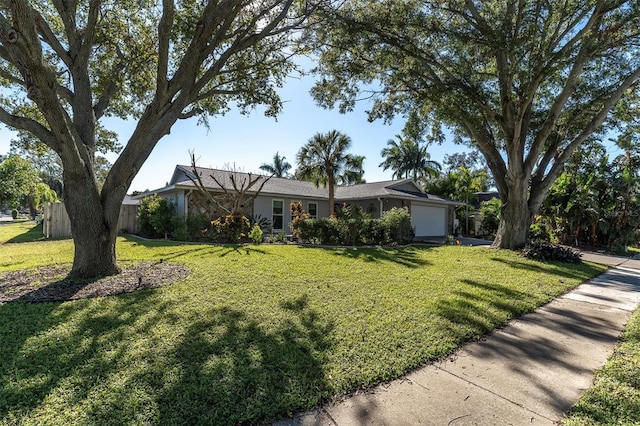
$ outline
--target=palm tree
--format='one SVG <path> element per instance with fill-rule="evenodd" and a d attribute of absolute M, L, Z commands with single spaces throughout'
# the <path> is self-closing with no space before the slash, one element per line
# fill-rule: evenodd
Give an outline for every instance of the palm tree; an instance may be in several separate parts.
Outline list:
<path fill-rule="evenodd" d="M 300 150 L 297 155 L 298 168 L 297 175 L 300 179 L 312 181 L 318 187 L 322 185 L 329 188 L 329 215 L 334 216 L 334 201 L 335 187 L 337 183 L 350 184 L 362 182 L 364 156 L 357 156 L 345 153 L 351 143 L 351 139 L 347 136 L 334 129 L 325 134 L 317 133 Z"/>
<path fill-rule="evenodd" d="M 381 156 L 386 159 L 379 165 L 383 170 L 392 169 L 394 179 L 410 178 L 416 182 L 430 178 L 437 177 L 441 171 L 441 166 L 438 162 L 430 160 L 430 155 L 427 151 L 427 145 L 423 145 L 412 138 L 395 135 L 396 140 L 391 139 L 387 141 L 387 147 L 381 150 Z"/>
<path fill-rule="evenodd" d="M 273 158 L 273 163 L 271 164 L 263 163 L 259 168 L 275 177 L 281 178 L 288 177 L 289 173 L 288 173 L 291 168 L 292 167 L 290 163 L 286 161 L 286 157 L 278 155 L 280 154 L 277 151 Z"/>

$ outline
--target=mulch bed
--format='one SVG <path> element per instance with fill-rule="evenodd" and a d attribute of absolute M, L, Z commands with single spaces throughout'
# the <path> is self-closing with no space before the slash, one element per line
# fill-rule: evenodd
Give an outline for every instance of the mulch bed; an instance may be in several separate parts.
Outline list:
<path fill-rule="evenodd" d="M 191 273 L 186 266 L 174 263 L 155 262 L 142 262 L 129 266 L 123 267 L 121 273 L 111 276 L 99 278 L 95 280 L 75 280 L 67 277 L 71 269 L 71 265 L 57 265 L 24 270 L 13 271 L 0 274 L 0 303 L 20 301 L 25 302 L 41 302 L 74 300 L 87 298 L 109 296 L 146 289 L 161 287 L 184 279 Z"/>

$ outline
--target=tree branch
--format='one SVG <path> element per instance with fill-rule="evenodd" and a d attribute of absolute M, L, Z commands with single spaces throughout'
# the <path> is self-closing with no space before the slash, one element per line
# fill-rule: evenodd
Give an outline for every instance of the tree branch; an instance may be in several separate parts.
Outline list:
<path fill-rule="evenodd" d="M 28 118 L 11 114 L 0 106 L 0 121 L 11 127 L 20 130 L 26 131 L 32 134 L 45 144 L 60 154 L 61 148 L 52 132 L 40 123 L 38 121 Z"/>
<path fill-rule="evenodd" d="M 575 150 L 604 122 L 612 108 L 616 105 L 629 89 L 636 87 L 640 79 L 640 68 L 638 68 L 626 77 L 617 89 L 608 99 L 589 123 L 584 128 L 580 134 L 574 138 L 558 156 L 547 175 L 540 184 L 540 190 L 546 190 L 552 186 L 554 180 L 561 174 L 562 166 L 567 162 Z"/>
<path fill-rule="evenodd" d="M 69 53 L 60 42 L 53 32 L 45 19 L 40 13 L 36 11 L 36 26 L 44 42 L 47 43 L 69 69 L 73 66 L 73 61 Z"/>
<path fill-rule="evenodd" d="M 109 105 L 110 102 L 113 97 L 116 94 L 119 87 L 115 79 L 112 79 L 109 83 L 107 87 L 102 94 L 93 108 L 93 112 L 96 120 L 100 119 L 104 114 Z M 114 75 L 118 75 L 126 67 L 126 63 L 122 54 L 118 49 L 117 53 L 120 60 L 120 62 L 116 64 L 115 68 L 113 70 Z"/>
<path fill-rule="evenodd" d="M 168 68 L 169 54 L 170 36 L 174 21 L 175 7 L 173 0 L 163 0 L 163 10 L 161 18 L 158 25 L 158 60 L 156 82 L 156 98 L 161 99 L 165 97 L 168 89 Z"/>

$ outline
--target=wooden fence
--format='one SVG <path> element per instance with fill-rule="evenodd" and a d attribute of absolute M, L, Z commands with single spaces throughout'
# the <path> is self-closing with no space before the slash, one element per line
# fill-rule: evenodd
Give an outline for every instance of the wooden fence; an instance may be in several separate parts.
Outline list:
<path fill-rule="evenodd" d="M 46 238 L 69 238 L 72 236 L 70 222 L 64 203 L 45 203 L 43 211 L 43 233 Z M 137 215 L 138 205 L 122 205 L 120 211 L 118 226 L 118 233 L 136 233 L 138 230 L 138 219 Z"/>

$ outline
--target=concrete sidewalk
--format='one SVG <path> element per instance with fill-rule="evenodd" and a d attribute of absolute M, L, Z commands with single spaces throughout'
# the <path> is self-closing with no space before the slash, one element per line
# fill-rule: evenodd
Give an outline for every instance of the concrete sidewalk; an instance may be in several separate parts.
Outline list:
<path fill-rule="evenodd" d="M 555 425 L 592 383 L 594 370 L 601 368 L 613 350 L 626 322 L 640 301 L 640 260 L 584 252 L 582 259 L 614 266 L 610 270 L 532 313 L 523 316 L 480 341 L 468 344 L 451 357 L 416 371 L 401 379 L 377 387 L 369 393 L 363 394 L 277 422 L 276 425 L 449 425 Z"/>

